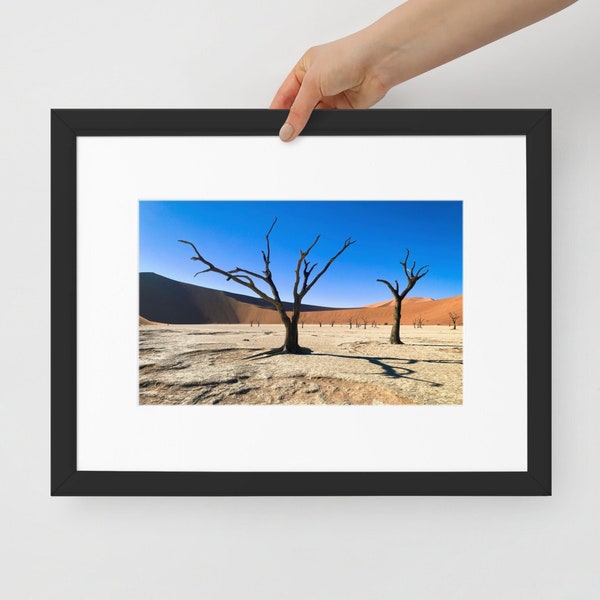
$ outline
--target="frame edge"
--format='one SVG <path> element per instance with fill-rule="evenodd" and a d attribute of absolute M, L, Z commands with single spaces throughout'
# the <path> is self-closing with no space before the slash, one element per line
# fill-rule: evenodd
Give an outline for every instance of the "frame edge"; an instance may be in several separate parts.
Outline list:
<path fill-rule="evenodd" d="M 527 132 L 527 266 L 528 270 L 527 285 L 528 329 L 527 333 L 528 345 L 528 473 L 546 495 L 552 495 L 551 456 L 551 383 L 552 363 L 551 300 L 552 296 L 551 263 L 551 110 L 547 109 Z"/>
<path fill-rule="evenodd" d="M 52 110 L 51 115 L 51 494 L 56 495 L 66 481 L 76 473 L 76 288 L 76 134 L 61 115 L 61 111 Z"/>
<path fill-rule="evenodd" d="M 345 111 L 330 115 L 318 114 L 305 132 L 309 135 L 457 135 L 472 114 L 476 114 L 465 135 L 527 135 L 527 159 L 528 373 L 527 391 L 528 471 L 516 473 L 485 472 L 481 473 L 356 473 L 265 473 L 93 472 L 77 471 L 77 451 L 76 254 L 76 147 L 78 135 L 276 135 L 280 118 L 288 111 L 106 110 L 84 110 L 63 109 L 51 111 L 51 373 L 51 496 L 165 495 L 246 496 L 269 495 L 551 495 L 551 110 L 402 110 L 403 116 L 390 125 L 388 119 L 395 110 Z M 260 112 L 265 114 L 242 133 L 236 130 L 242 120 Z M 187 133 L 178 128 L 191 115 L 196 115 Z M 219 116 L 203 134 L 197 130 L 206 126 L 211 115 Z M 353 121 L 354 131 L 337 131 Z M 489 123 L 492 115 L 499 116 L 499 123 Z M 224 125 L 233 112 L 236 118 Z M 534 297 L 543 300 L 534 307 Z M 536 237 L 531 236 L 534 221 Z M 448 112 L 455 118 L 448 122 Z M 155 120 L 165 120 L 164 127 Z"/>

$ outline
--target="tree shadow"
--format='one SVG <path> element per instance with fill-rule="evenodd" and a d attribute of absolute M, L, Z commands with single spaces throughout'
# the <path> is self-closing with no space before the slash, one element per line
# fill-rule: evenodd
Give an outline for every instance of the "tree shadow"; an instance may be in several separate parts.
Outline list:
<path fill-rule="evenodd" d="M 425 379 L 415 377 L 416 371 L 407 367 L 409 365 L 415 365 L 419 363 L 442 364 L 462 364 L 462 360 L 437 360 L 433 359 L 419 360 L 410 358 L 392 357 L 375 357 L 363 355 L 342 355 L 330 353 L 322 353 L 314 352 L 308 348 L 302 348 L 300 354 L 318 356 L 329 356 L 335 358 L 359 360 L 366 361 L 382 370 L 381 375 L 397 379 L 407 379 L 427 384 L 433 387 L 441 387 L 445 384 Z M 247 360 L 254 360 L 284 353 L 281 347 L 251 355 Z M 402 367 L 399 364 L 393 365 L 388 363 L 401 363 Z"/>
<path fill-rule="evenodd" d="M 313 353 L 311 349 L 306 347 L 299 347 L 299 351 L 295 353 L 291 353 L 286 350 L 284 345 L 279 347 L 274 348 L 264 351 L 252 355 L 247 357 L 246 360 L 252 360 L 264 358 L 277 355 L 308 355 Z"/>
<path fill-rule="evenodd" d="M 424 344 L 416 343 L 406 343 L 405 341 L 405 345 L 411 347 L 409 346 L 422 347 L 434 347 L 449 348 L 460 349 L 460 346 L 459 346 L 455 344 L 432 344 L 428 343 Z"/>
<path fill-rule="evenodd" d="M 314 353 L 315 356 L 330 356 L 336 358 L 362 360 L 366 361 L 378 367 L 383 371 L 382 375 L 387 377 L 408 379 L 428 384 L 433 387 L 443 387 L 442 383 L 415 377 L 416 371 L 405 366 L 394 366 L 383 361 L 396 362 L 400 362 L 404 365 L 413 365 L 422 362 L 447 362 L 445 361 L 421 361 L 414 359 L 391 357 L 382 357 L 380 358 L 362 355 L 340 355 L 329 353 Z"/>

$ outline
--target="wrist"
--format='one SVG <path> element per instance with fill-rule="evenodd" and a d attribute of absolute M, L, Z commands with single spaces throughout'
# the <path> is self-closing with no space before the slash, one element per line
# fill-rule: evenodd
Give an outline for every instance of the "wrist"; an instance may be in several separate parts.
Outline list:
<path fill-rule="evenodd" d="M 387 92 L 393 87 L 417 75 L 414 68 L 414 55 L 415 43 L 408 35 L 387 23 L 382 19 L 355 34 L 356 40 L 362 49 L 364 69 L 367 76 L 377 80 L 382 88 Z"/>

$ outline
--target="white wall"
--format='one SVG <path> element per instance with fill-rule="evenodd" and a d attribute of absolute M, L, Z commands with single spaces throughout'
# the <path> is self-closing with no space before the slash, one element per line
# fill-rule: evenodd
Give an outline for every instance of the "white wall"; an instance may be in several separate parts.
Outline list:
<path fill-rule="evenodd" d="M 49 108 L 56 107 L 266 108 L 283 77 L 306 47 L 333 39 L 368 23 L 394 5 L 393 0 L 305 0 L 301 3 L 266 1 L 145 0 L 65 1 L 6 0 L 0 4 L 0 226 L 2 265 L 2 394 L 0 402 L 0 450 L 2 493 L 0 497 L 0 595 L 9 599 L 200 598 L 402 598 L 437 599 L 592 598 L 599 584 L 598 541 L 600 389 L 597 362 L 599 270 L 594 254 L 599 252 L 600 85 L 598 73 L 600 5 L 583 1 L 546 21 L 396 88 L 381 103 L 381 107 L 551 107 L 554 112 L 554 496 L 549 498 L 265 498 L 243 499 L 163 498 L 49 498 Z"/>

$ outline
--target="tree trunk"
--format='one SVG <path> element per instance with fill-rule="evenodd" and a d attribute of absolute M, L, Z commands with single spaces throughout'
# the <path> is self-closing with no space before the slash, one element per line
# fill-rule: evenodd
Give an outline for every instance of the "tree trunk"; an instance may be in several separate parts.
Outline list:
<path fill-rule="evenodd" d="M 298 321 L 293 318 L 284 323 L 286 331 L 285 339 L 282 351 L 287 353 L 294 354 L 298 354 L 301 352 L 301 348 L 298 342 Z"/>
<path fill-rule="evenodd" d="M 390 339 L 390 344 L 403 344 L 400 338 L 400 330 L 401 308 L 401 300 L 397 297 L 395 301 L 394 312 L 394 321 L 391 332 Z"/>

